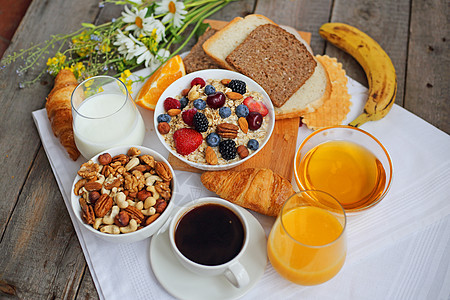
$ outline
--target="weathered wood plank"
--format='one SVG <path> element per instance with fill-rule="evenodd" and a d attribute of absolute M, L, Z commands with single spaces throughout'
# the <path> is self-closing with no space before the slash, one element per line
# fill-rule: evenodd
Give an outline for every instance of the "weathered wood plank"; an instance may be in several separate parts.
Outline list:
<path fill-rule="evenodd" d="M 264 15 L 266 16 L 278 24 L 287 25 L 301 31 L 312 32 L 311 42 L 310 44 L 315 54 L 323 54 L 325 47 L 325 41 L 321 39 L 318 33 L 319 27 L 324 23 L 328 22 L 331 8 L 332 1 L 328 0 L 306 1 L 308 0 L 291 1 L 279 0 L 275 1 L 267 0 L 257 1 L 255 13 Z"/>
<path fill-rule="evenodd" d="M 88 267 L 86 267 L 84 275 L 77 294 L 77 299 L 81 299 L 90 300 L 99 299 L 98 293 L 97 292 L 90 272 Z"/>
<path fill-rule="evenodd" d="M 86 264 L 70 218 L 54 179 L 53 174 L 45 154 L 41 148 L 32 167 L 0 244 L 0 252 L 3 258 L 9 258 L 0 260 L 1 279 L 7 283 L 15 287 L 16 295 L 22 299 L 43 299 L 47 298 L 62 299 L 70 299 L 74 298 Z"/>
<path fill-rule="evenodd" d="M 398 82 L 398 90 L 396 100 L 396 104 L 403 105 L 403 92 L 404 88 L 407 50 L 408 33 L 409 13 L 409 0 L 391 0 L 387 1 L 383 0 L 335 0 L 331 17 L 331 22 L 340 22 L 349 24 L 361 30 L 373 38 L 380 44 L 390 57 L 396 70 Z M 337 58 L 342 63 L 349 76 L 367 86 L 367 80 L 364 71 L 353 58 L 342 51 L 331 45 L 326 48 L 326 54 Z"/>
<path fill-rule="evenodd" d="M 413 0 L 412 6 L 409 47 L 406 82 L 404 107 L 449 134 L 450 134 L 450 104 L 449 100 L 450 90 L 449 84 L 450 80 L 448 63 L 450 59 L 449 38 L 449 29 L 448 22 L 450 15 L 448 1 L 419 1 Z"/>
<path fill-rule="evenodd" d="M 0 185 L 3 197 L 6 201 L 0 201 L 0 237 L 4 231 L 10 215 L 14 207 L 23 184 L 38 150 L 40 146 L 40 140 L 30 112 L 43 107 L 47 94 L 51 88 L 51 84 L 36 84 L 29 88 L 19 89 L 18 84 L 24 79 L 17 76 L 16 70 L 20 65 L 20 61 L 10 65 L 0 71 L 0 133 L 0 164 L 4 167 L 0 179 Z M 91 22 L 95 17 L 98 4 L 96 0 L 65 1 L 56 1 L 34 0 L 19 27 L 5 56 L 18 50 L 29 46 L 32 42 L 36 43 L 48 39 L 51 34 L 64 33 L 69 33 L 79 28 L 81 22 Z M 31 77 L 37 74 L 39 70 L 30 70 Z"/>

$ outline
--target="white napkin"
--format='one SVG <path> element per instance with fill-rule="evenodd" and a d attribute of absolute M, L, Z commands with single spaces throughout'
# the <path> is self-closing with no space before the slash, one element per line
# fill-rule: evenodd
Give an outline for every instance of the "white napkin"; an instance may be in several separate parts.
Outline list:
<path fill-rule="evenodd" d="M 252 290 L 241 298 L 246 299 L 342 299 L 448 299 L 450 295 L 450 158 L 450 139 L 448 135 L 395 104 L 391 112 L 382 120 L 365 124 L 361 128 L 377 137 L 389 151 L 394 165 L 394 178 L 390 192 L 380 203 L 367 211 L 348 218 L 348 252 L 346 264 L 337 276 L 324 284 L 312 287 L 304 287 L 293 284 L 281 278 L 269 264 L 262 278 Z M 70 207 L 70 189 L 77 170 L 85 160 L 81 158 L 72 163 L 52 132 L 44 109 L 32 113 L 49 161 L 73 223 L 96 287 L 101 299 L 173 299 L 156 280 L 152 271 L 149 258 L 149 240 L 128 244 L 112 244 L 98 239 L 78 224 Z M 175 200 L 178 205 L 205 195 L 213 195 L 202 186 L 198 174 L 176 171 L 180 193 Z M 167 157 L 167 153 L 153 132 L 153 113 L 140 108 L 147 129 L 144 145 L 157 151 Z M 367 89 L 349 78 L 349 91 L 352 96 L 352 110 L 348 118 L 352 118 L 360 112 L 367 97 Z M 275 219 L 253 213 L 268 234 Z M 302 125 L 298 134 L 297 147 L 311 131 Z"/>

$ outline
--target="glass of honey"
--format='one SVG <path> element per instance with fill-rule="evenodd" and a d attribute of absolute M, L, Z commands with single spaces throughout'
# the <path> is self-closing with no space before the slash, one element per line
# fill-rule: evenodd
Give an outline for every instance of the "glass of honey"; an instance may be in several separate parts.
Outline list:
<path fill-rule="evenodd" d="M 305 139 L 297 151 L 294 162 L 294 171 L 296 182 L 300 190 L 319 190 L 327 192 L 337 199 L 348 213 L 358 212 L 374 206 L 384 198 L 391 186 L 393 169 L 390 156 L 386 149 L 375 137 L 363 130 L 349 126 L 337 126 L 320 129 L 314 132 Z"/>
<path fill-rule="evenodd" d="M 295 194 L 286 201 L 271 230 L 267 243 L 268 256 L 273 267 L 281 276 L 290 281 L 300 285 L 315 285 L 323 283 L 334 277 L 341 269 L 345 261 L 347 249 L 346 234 L 346 215 L 344 209 L 336 199 L 329 194 L 321 191 L 306 190 Z"/>

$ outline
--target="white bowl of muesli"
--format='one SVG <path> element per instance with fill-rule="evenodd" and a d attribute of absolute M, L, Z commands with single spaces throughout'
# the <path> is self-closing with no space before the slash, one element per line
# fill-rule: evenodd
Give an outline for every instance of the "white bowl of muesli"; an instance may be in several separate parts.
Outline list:
<path fill-rule="evenodd" d="M 108 241 L 117 243 L 134 242 L 147 238 L 158 232 L 167 220 L 174 205 L 173 198 L 176 192 L 176 180 L 174 172 L 168 161 L 160 154 L 153 150 L 142 146 L 123 146 L 106 150 L 81 165 L 73 182 L 71 196 L 71 205 L 76 218 L 82 227 L 96 236 Z"/>
<path fill-rule="evenodd" d="M 275 122 L 274 108 L 269 97 L 262 87 L 253 80 L 239 73 L 227 70 L 215 69 L 210 69 L 190 73 L 175 81 L 163 92 L 156 106 L 154 116 L 154 122 L 157 135 L 160 141 L 171 154 L 191 166 L 199 169 L 211 171 L 230 169 L 250 159 L 264 147 L 272 134 Z"/>

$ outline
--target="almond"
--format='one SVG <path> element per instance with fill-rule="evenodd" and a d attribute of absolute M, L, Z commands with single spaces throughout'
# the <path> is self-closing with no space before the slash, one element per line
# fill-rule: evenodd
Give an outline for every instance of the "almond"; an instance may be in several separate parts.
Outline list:
<path fill-rule="evenodd" d="M 212 165 L 216 165 L 218 163 L 218 159 L 216 154 L 212 147 L 208 146 L 205 151 L 205 158 L 208 164 Z"/>
<path fill-rule="evenodd" d="M 179 109 L 170 109 L 167 113 L 169 116 L 173 116 L 172 117 L 177 115 L 181 113 L 181 110 Z"/>
<path fill-rule="evenodd" d="M 223 79 L 222 78 L 221 83 L 226 86 L 227 85 L 230 83 L 231 79 Z"/>
<path fill-rule="evenodd" d="M 230 100 L 238 100 L 243 98 L 243 95 L 239 93 L 235 92 L 227 92 L 226 95 Z"/>
<path fill-rule="evenodd" d="M 244 133 L 247 133 L 248 131 L 248 123 L 246 119 L 247 118 L 241 117 L 238 120 L 238 122 L 239 126 Z"/>

